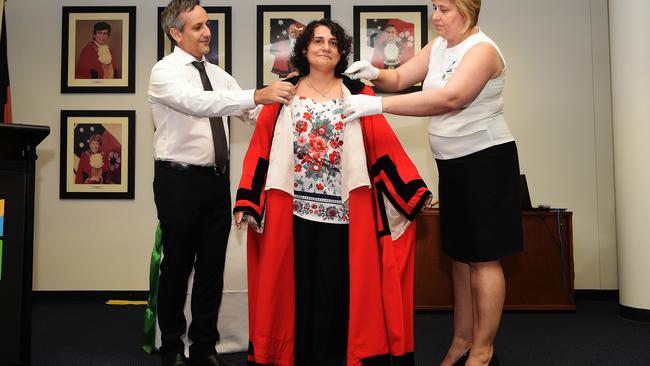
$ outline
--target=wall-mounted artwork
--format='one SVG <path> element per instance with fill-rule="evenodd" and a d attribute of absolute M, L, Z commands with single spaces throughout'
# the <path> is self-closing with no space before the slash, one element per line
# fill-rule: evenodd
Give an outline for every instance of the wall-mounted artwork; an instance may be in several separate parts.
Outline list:
<path fill-rule="evenodd" d="M 103 6 L 99 7 L 63 7 L 61 93 L 135 93 L 135 47 L 136 7 L 118 7 Z"/>
<path fill-rule="evenodd" d="M 395 69 L 409 60 L 427 44 L 427 6 L 404 6 L 354 6 L 354 54 L 355 60 L 366 60 L 379 69 Z M 422 90 L 420 85 L 403 90 L 407 92 Z"/>
<path fill-rule="evenodd" d="M 60 185 L 60 198 L 125 199 L 134 199 L 135 149 L 135 111 L 120 111 L 62 110 L 61 115 Z"/>

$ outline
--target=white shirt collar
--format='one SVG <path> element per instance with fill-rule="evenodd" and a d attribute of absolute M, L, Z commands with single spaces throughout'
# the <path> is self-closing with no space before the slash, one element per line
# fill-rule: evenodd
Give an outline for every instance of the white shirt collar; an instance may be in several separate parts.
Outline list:
<path fill-rule="evenodd" d="M 188 53 L 184 50 L 177 46 L 174 46 L 174 49 L 172 55 L 176 58 L 184 65 L 189 64 L 192 62 L 197 61 L 194 56 Z M 205 56 L 203 56 L 201 60 L 202 61 L 206 61 Z"/>

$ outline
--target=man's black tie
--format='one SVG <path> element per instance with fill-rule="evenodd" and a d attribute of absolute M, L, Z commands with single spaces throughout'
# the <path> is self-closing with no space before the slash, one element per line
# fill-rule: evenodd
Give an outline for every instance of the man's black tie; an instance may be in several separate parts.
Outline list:
<path fill-rule="evenodd" d="M 223 120 L 222 117 L 209 117 L 212 134 L 215 156 L 215 163 L 217 168 L 221 173 L 225 173 L 229 164 L 228 149 Z M 191 63 L 199 71 L 204 90 L 209 91 L 213 90 L 212 86 L 206 72 L 203 62 L 195 61 Z"/>

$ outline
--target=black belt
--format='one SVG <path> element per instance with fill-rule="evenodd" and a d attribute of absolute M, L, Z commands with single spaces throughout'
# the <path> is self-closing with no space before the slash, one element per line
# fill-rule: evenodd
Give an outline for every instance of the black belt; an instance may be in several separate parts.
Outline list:
<path fill-rule="evenodd" d="M 210 174 L 218 176 L 226 174 L 226 170 L 224 167 L 223 169 L 216 166 L 203 166 L 177 162 L 172 161 L 156 160 L 154 166 L 171 169 L 179 171 L 196 172 Z"/>

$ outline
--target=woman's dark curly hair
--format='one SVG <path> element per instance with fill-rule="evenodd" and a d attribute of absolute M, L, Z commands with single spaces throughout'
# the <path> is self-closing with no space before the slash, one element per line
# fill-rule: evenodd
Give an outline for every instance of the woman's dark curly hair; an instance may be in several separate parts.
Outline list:
<path fill-rule="evenodd" d="M 291 55 L 290 61 L 302 76 L 309 74 L 310 70 L 308 61 L 306 56 L 306 52 L 309 45 L 313 38 L 315 28 L 322 25 L 330 29 L 332 35 L 336 38 L 337 42 L 340 59 L 335 68 L 334 72 L 336 77 L 340 76 L 348 66 L 348 57 L 351 51 L 352 37 L 348 36 L 343 28 L 337 23 L 328 19 L 320 19 L 309 23 L 297 39 Z"/>

